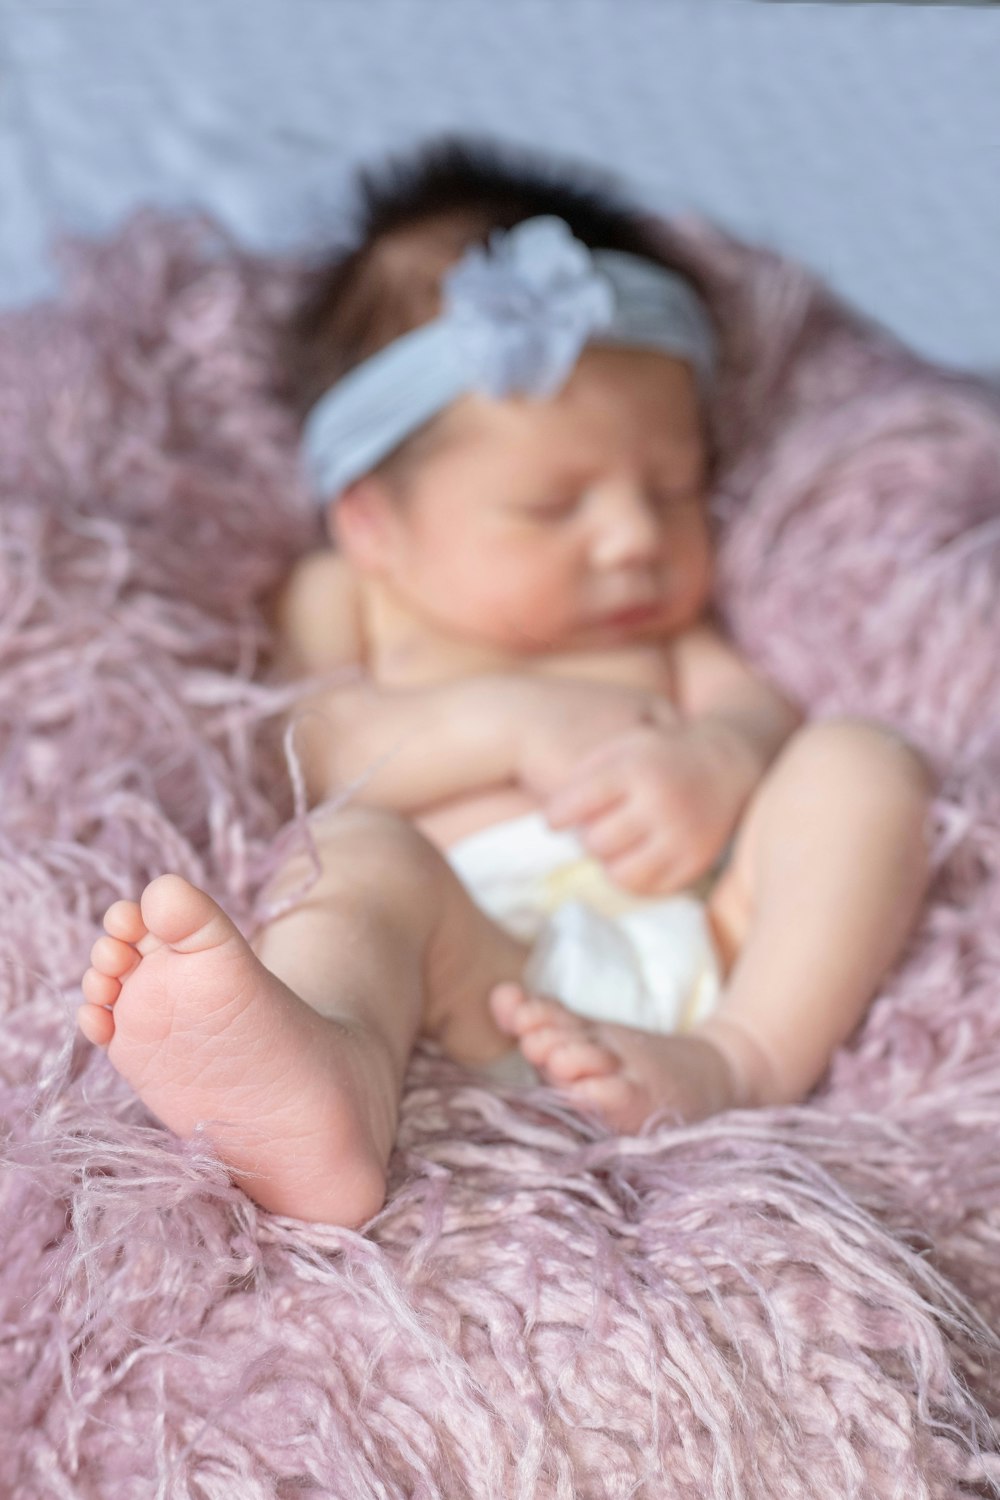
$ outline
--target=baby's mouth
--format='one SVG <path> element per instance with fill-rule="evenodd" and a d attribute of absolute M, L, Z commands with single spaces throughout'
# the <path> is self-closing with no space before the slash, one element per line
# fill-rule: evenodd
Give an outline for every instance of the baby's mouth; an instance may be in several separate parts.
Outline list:
<path fill-rule="evenodd" d="M 599 623 L 603 625 L 625 625 L 649 621 L 656 617 L 662 608 L 662 601 L 657 599 L 626 606 L 607 613 L 600 617 Z"/>

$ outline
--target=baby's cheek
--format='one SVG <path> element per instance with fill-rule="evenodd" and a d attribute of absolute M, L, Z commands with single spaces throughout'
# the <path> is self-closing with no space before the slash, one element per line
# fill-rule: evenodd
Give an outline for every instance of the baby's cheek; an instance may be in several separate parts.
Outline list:
<path fill-rule="evenodd" d="M 559 646 L 567 634 L 565 621 L 552 610 L 526 606 L 522 600 L 501 602 L 493 612 L 494 635 L 497 642 L 514 651 L 532 653 L 550 650 Z"/>
<path fill-rule="evenodd" d="M 565 583 L 551 574 L 540 576 L 528 568 L 511 570 L 507 569 L 483 577 L 476 593 L 477 608 L 507 644 L 517 649 L 558 644 L 572 627 L 575 618 L 573 592 Z"/>
<path fill-rule="evenodd" d="M 692 519 L 687 525 L 679 526 L 669 538 L 666 553 L 665 593 L 671 596 L 691 613 L 697 613 L 706 602 L 711 588 L 712 554 L 710 540 L 704 528 Z"/>
<path fill-rule="evenodd" d="M 541 648 L 552 649 L 561 647 L 570 639 L 579 623 L 572 595 L 550 587 L 529 598 L 521 598 L 514 607 L 520 609 L 516 620 L 522 630 Z"/>

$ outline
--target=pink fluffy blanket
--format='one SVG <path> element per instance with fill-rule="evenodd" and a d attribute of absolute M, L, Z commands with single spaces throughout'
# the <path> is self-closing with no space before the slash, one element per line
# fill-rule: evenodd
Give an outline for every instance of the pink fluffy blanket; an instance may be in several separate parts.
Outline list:
<path fill-rule="evenodd" d="M 262 596 L 315 531 L 296 468 L 294 429 L 274 379 L 276 336 L 302 271 L 242 257 L 210 224 L 144 216 L 107 247 L 76 247 L 58 303 L 5 318 L 0 329 L 0 1113 L 4 1132 L 0 1203 L 0 1493 L 7 1497 L 213 1500 L 602 1497 L 950 1497 L 987 1495 L 996 1481 L 1000 1367 L 990 1331 L 1000 1320 L 1000 407 L 986 385 L 930 368 L 840 308 L 801 270 L 693 224 L 673 230 L 704 274 L 725 333 L 718 427 L 719 609 L 748 654 L 815 712 L 871 712 L 900 724 L 926 747 L 942 774 L 936 821 L 937 881 L 922 929 L 810 1104 L 610 1139 L 543 1093 L 496 1092 L 427 1052 L 414 1059 L 387 1206 L 364 1235 L 269 1217 L 236 1191 L 201 1142 L 180 1145 L 155 1125 L 99 1053 L 74 1040 L 76 985 L 104 906 L 166 868 L 183 871 L 247 921 L 274 841 L 293 810 L 278 728 L 289 694 L 267 681 Z"/>

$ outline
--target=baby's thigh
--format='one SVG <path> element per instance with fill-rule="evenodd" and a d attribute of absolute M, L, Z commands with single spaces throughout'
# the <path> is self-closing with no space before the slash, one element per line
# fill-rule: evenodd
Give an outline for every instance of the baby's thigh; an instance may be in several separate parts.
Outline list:
<path fill-rule="evenodd" d="M 480 994 L 483 1010 L 492 985 L 520 976 L 528 951 L 479 908 L 440 849 L 409 820 L 391 811 L 349 805 L 314 815 L 310 822 L 315 848 L 301 851 L 279 872 L 267 898 L 300 911 L 335 915 L 338 924 L 380 952 L 388 947 L 414 955 L 431 992 L 432 1009 L 450 1005 L 457 988 Z"/>
<path fill-rule="evenodd" d="M 891 729 L 863 719 L 839 718 L 808 723 L 790 739 L 751 799 L 737 830 L 730 859 L 709 898 L 709 912 L 726 962 L 731 962 L 763 911 L 794 922 L 796 907 L 811 899 L 834 900 L 847 883 L 871 886 L 872 900 L 891 901 L 897 891 L 911 899 L 911 887 L 923 889 L 927 868 L 926 823 L 933 785 L 926 765 L 914 749 Z"/>

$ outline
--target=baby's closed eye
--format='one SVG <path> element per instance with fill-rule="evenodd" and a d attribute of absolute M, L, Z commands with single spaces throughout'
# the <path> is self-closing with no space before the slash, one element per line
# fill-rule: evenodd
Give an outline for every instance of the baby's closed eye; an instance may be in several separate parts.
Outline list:
<path fill-rule="evenodd" d="M 567 495 L 558 495 L 519 505 L 514 509 L 517 515 L 541 522 L 555 522 L 572 516 L 580 507 L 580 494 L 575 492 Z"/>

